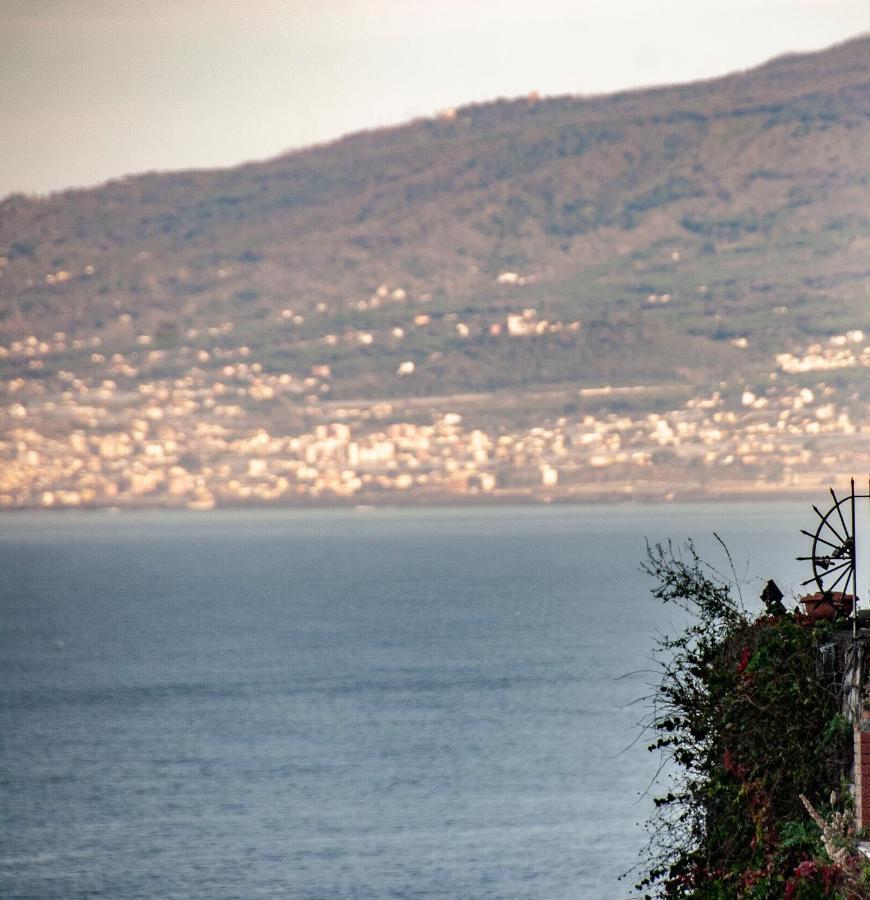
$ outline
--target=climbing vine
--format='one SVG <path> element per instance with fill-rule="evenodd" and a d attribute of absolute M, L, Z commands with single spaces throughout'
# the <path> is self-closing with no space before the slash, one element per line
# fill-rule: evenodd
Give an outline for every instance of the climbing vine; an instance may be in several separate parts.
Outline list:
<path fill-rule="evenodd" d="M 655 800 L 655 813 L 648 825 L 651 840 L 644 856 L 644 874 L 636 886 L 646 897 L 747 898 L 847 898 L 870 897 L 849 830 L 850 804 L 842 787 L 851 763 L 852 735 L 850 723 L 840 714 L 835 688 L 819 671 L 819 646 L 831 640 L 832 623 L 817 624 L 799 613 L 750 614 L 725 580 L 700 560 L 691 542 L 680 550 L 660 545 L 649 548 L 644 570 L 654 578 L 653 596 L 664 603 L 677 605 L 688 614 L 686 626 L 677 635 L 661 637 L 657 651 L 658 680 L 647 725 L 653 740 L 648 749 L 662 754 L 662 778 L 668 789 Z"/>

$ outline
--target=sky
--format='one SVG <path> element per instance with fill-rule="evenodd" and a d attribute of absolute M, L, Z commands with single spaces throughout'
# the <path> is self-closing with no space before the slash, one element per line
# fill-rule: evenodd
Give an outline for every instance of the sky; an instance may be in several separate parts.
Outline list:
<path fill-rule="evenodd" d="M 815 50 L 870 31 L 870 0 L 451 0 L 56 0 L 0 0 L 0 197 L 13 192 L 40 194 L 146 171 L 225 166 L 268 157 L 363 129 L 397 124 L 464 103 L 529 94 L 599 94 L 627 88 L 707 78 L 754 66 L 785 52 Z"/>

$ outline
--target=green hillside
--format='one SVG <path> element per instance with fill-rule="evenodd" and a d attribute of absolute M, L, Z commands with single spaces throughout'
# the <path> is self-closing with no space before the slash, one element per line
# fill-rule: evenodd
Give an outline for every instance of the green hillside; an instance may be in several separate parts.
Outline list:
<path fill-rule="evenodd" d="M 807 492 L 870 466 L 870 36 L 819 53 L 784 57 L 751 71 L 707 82 L 599 97 L 525 98 L 482 104 L 229 170 L 144 175 L 47 197 L 8 196 L 0 206 L 0 506 L 187 504 L 419 501 L 469 495 L 511 500 L 638 496 L 658 497 Z"/>
<path fill-rule="evenodd" d="M 5 253 L 0 336 L 96 333 L 120 349 L 144 332 L 171 350 L 184 342 L 185 332 L 229 321 L 267 367 L 328 363 L 333 371 L 333 397 L 525 386 L 557 382 L 709 381 L 738 366 L 768 361 L 771 351 L 844 329 L 870 326 L 870 38 L 862 38 L 822 53 L 778 59 L 751 72 L 703 83 L 593 98 L 518 99 L 466 107 L 439 118 L 349 137 L 336 143 L 229 170 L 145 175 L 46 198 L 8 197 L 0 210 L 0 253 Z M 548 331 L 521 343 L 490 334 L 490 325 L 531 307 L 547 323 L 581 321 L 580 331 Z M 373 343 L 324 346 L 318 339 L 352 330 L 370 331 Z M 415 379 L 395 379 L 396 366 L 409 359 L 416 363 Z M 381 284 L 390 292 L 375 310 L 367 301 Z M 728 344 L 734 337 L 748 337 L 748 354 Z M 283 308 L 304 317 L 304 323 L 279 318 Z M 516 284 L 497 283 L 506 271 L 521 276 Z M 421 311 L 433 317 L 426 328 L 413 325 Z M 397 326 L 406 333 L 399 342 L 389 334 Z"/>

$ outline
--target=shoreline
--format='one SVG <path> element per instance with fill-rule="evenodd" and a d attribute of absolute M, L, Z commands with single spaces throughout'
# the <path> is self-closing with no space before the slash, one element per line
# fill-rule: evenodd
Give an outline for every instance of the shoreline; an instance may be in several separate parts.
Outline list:
<path fill-rule="evenodd" d="M 828 481 L 816 487 L 803 486 L 791 488 L 779 486 L 762 487 L 743 485 L 697 486 L 678 486 L 666 484 L 636 486 L 623 484 L 600 485 L 560 492 L 504 491 L 468 494 L 444 492 L 420 494 L 359 494 L 352 497 L 297 497 L 279 501 L 250 501 L 216 502 L 212 505 L 183 502 L 166 503 L 162 498 L 146 501 L 44 506 L 33 505 L 7 508 L 0 510 L 4 514 L 43 512 L 62 513 L 71 511 L 116 513 L 146 511 L 178 511 L 196 513 L 236 510 L 291 510 L 342 509 L 346 510 L 413 509 L 456 507 L 460 508 L 514 506 L 626 505 L 631 504 L 667 505 L 686 503 L 769 502 L 811 502 L 826 494 L 829 485 Z M 840 480 L 832 480 L 831 485 L 837 490 Z"/>

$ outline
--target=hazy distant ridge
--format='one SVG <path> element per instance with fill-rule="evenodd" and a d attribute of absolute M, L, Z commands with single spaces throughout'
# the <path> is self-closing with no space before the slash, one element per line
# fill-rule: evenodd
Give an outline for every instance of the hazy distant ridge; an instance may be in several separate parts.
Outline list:
<path fill-rule="evenodd" d="M 767 354 L 774 334 L 779 345 L 866 322 L 870 189 L 870 38 L 863 37 L 824 52 L 783 57 L 746 73 L 694 84 L 587 98 L 522 99 L 475 105 L 395 128 L 353 135 L 339 142 L 228 170 L 145 175 L 40 199 L 7 197 L 0 213 L 0 253 L 5 254 L 0 335 L 14 336 L 59 329 L 71 334 L 96 331 L 123 345 L 136 332 L 154 334 L 170 348 L 187 329 L 229 320 L 267 365 L 284 366 L 288 357 L 332 364 L 334 396 L 495 387 L 560 381 L 653 380 L 687 377 L 713 376 L 747 360 L 723 340 L 739 335 Z M 582 332 L 556 335 L 519 349 L 488 340 L 487 326 L 529 306 L 546 321 L 583 321 Z M 409 333 L 401 346 L 379 340 L 379 352 L 361 356 L 356 347 L 310 348 L 324 334 L 362 327 L 375 331 L 399 325 Z M 436 319 L 460 313 L 477 341 L 458 341 L 453 327 L 414 336 L 411 316 L 424 308 Z M 358 306 L 381 284 L 405 299 L 361 312 Z M 408 357 L 418 362 L 417 378 L 394 383 L 396 365 Z M 306 322 L 276 330 L 276 314 L 289 308 Z M 674 300 L 650 314 L 645 298 L 662 293 Z M 420 364 L 436 349 L 441 355 L 433 373 Z M 503 273 L 517 273 L 515 284 L 496 281 Z M 644 347 L 644 359 L 621 351 Z M 772 311 L 784 305 L 791 315 L 775 317 Z M 311 320 L 317 302 L 328 307 Z M 133 326 L 117 321 L 126 312 Z"/>

